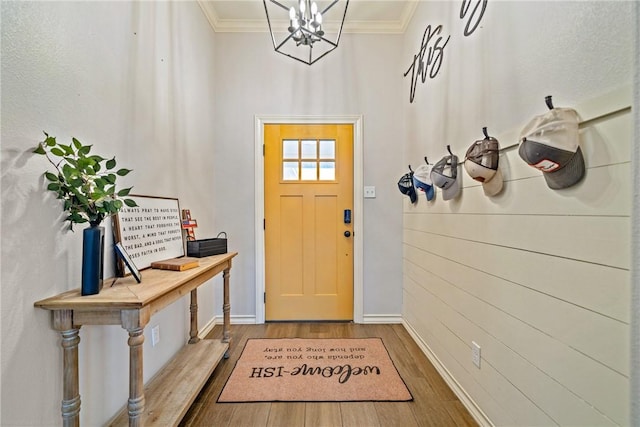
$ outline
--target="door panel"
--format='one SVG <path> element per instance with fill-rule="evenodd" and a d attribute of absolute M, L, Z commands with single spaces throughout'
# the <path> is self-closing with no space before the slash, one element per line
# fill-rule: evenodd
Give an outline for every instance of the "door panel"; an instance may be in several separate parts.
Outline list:
<path fill-rule="evenodd" d="M 351 320 L 353 316 L 353 239 L 344 235 L 345 231 L 353 232 L 353 225 L 343 223 L 343 211 L 353 207 L 353 125 L 265 125 L 265 258 L 266 320 Z"/>
<path fill-rule="evenodd" d="M 316 250 L 314 264 L 316 276 L 315 279 L 315 295 L 333 295 L 338 293 L 337 285 L 339 281 L 337 274 L 338 255 L 339 251 L 338 230 L 339 225 L 335 214 L 339 209 L 337 205 L 337 197 L 333 196 L 316 196 L 315 201 L 315 210 L 314 214 L 315 222 L 315 246 L 323 250 Z"/>
<path fill-rule="evenodd" d="M 279 239 L 281 243 L 277 249 L 279 253 L 276 259 L 281 260 L 285 263 L 287 269 L 286 274 L 281 275 L 281 293 L 289 295 L 303 295 L 303 286 L 303 249 L 302 245 L 303 241 L 303 226 L 302 197 L 288 196 L 280 197 L 280 224 L 282 224 L 281 231 Z"/>

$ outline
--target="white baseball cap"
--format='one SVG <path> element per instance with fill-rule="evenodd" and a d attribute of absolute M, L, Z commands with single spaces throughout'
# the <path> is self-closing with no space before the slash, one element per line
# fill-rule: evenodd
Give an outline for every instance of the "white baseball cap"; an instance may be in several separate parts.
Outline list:
<path fill-rule="evenodd" d="M 433 165 L 425 164 L 427 165 L 420 165 L 415 171 L 413 175 L 413 181 L 416 189 L 423 191 L 426 195 L 427 200 L 432 201 L 435 195 L 435 191 L 433 187 L 433 183 L 431 179 L 431 172 Z"/>
<path fill-rule="evenodd" d="M 542 171 L 548 187 L 554 189 L 561 189 L 570 187 L 578 183 L 585 176 L 585 162 L 579 143 L 578 116 L 575 110 L 567 108 L 553 108 L 546 113 L 535 117 L 525 127 L 521 133 L 519 152 L 520 157 L 529 165 Z"/>

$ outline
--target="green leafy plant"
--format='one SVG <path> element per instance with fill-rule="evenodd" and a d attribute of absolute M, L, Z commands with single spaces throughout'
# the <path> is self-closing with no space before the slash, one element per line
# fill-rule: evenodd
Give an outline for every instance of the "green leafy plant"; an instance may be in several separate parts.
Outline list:
<path fill-rule="evenodd" d="M 115 214 L 125 205 L 132 207 L 138 206 L 134 200 L 126 198 L 129 194 L 132 187 L 116 191 L 116 180 L 118 176 L 126 176 L 132 170 L 124 168 L 116 169 L 117 164 L 115 158 L 107 159 L 98 155 L 90 154 L 92 146 L 83 144 L 74 137 L 72 143 L 67 145 L 57 142 L 55 137 L 50 136 L 44 131 L 45 138 L 32 152 L 46 156 L 49 161 L 56 169 L 56 174 L 48 171 L 43 174 L 49 182 L 47 189 L 56 193 L 58 199 L 64 200 L 64 210 L 69 213 L 65 220 L 69 222 L 69 227 L 73 231 L 73 225 L 88 222 L 93 226 L 101 223 L 104 218 Z"/>

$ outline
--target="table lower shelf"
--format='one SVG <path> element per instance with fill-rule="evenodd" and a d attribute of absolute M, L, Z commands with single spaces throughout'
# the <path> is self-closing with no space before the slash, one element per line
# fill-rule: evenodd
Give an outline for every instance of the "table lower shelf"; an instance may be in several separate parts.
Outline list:
<path fill-rule="evenodd" d="M 177 426 L 220 361 L 229 347 L 228 343 L 223 343 L 219 340 L 204 339 L 195 344 L 188 344 L 164 367 L 149 382 L 145 387 L 145 406 L 141 426 Z M 129 421 L 126 407 L 113 419 L 106 425 L 113 426 L 128 426 Z"/>

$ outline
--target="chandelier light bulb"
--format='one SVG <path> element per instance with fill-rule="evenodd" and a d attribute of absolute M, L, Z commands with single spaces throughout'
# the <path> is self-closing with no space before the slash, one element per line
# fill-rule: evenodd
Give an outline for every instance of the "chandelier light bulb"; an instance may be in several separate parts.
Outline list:
<path fill-rule="evenodd" d="M 311 21 L 311 25 L 317 32 L 317 30 L 320 26 L 321 28 L 322 18 L 320 13 L 318 13 L 313 16 L 313 20 Z"/>
<path fill-rule="evenodd" d="M 306 10 L 305 0 L 300 0 L 299 4 L 299 8 L 301 15 L 305 16 L 304 15 Z"/>
<path fill-rule="evenodd" d="M 289 10 L 289 14 L 290 20 L 292 20 L 296 18 L 296 12 L 294 7 L 292 6 Z"/>
<path fill-rule="evenodd" d="M 325 33 L 322 28 L 322 16 L 319 12 L 316 18 L 318 27 L 316 31 L 316 34 L 320 37 L 324 36 Z"/>
<path fill-rule="evenodd" d="M 318 12 L 318 8 L 316 2 L 313 2 L 311 6 L 311 13 L 312 17 L 316 15 Z"/>

